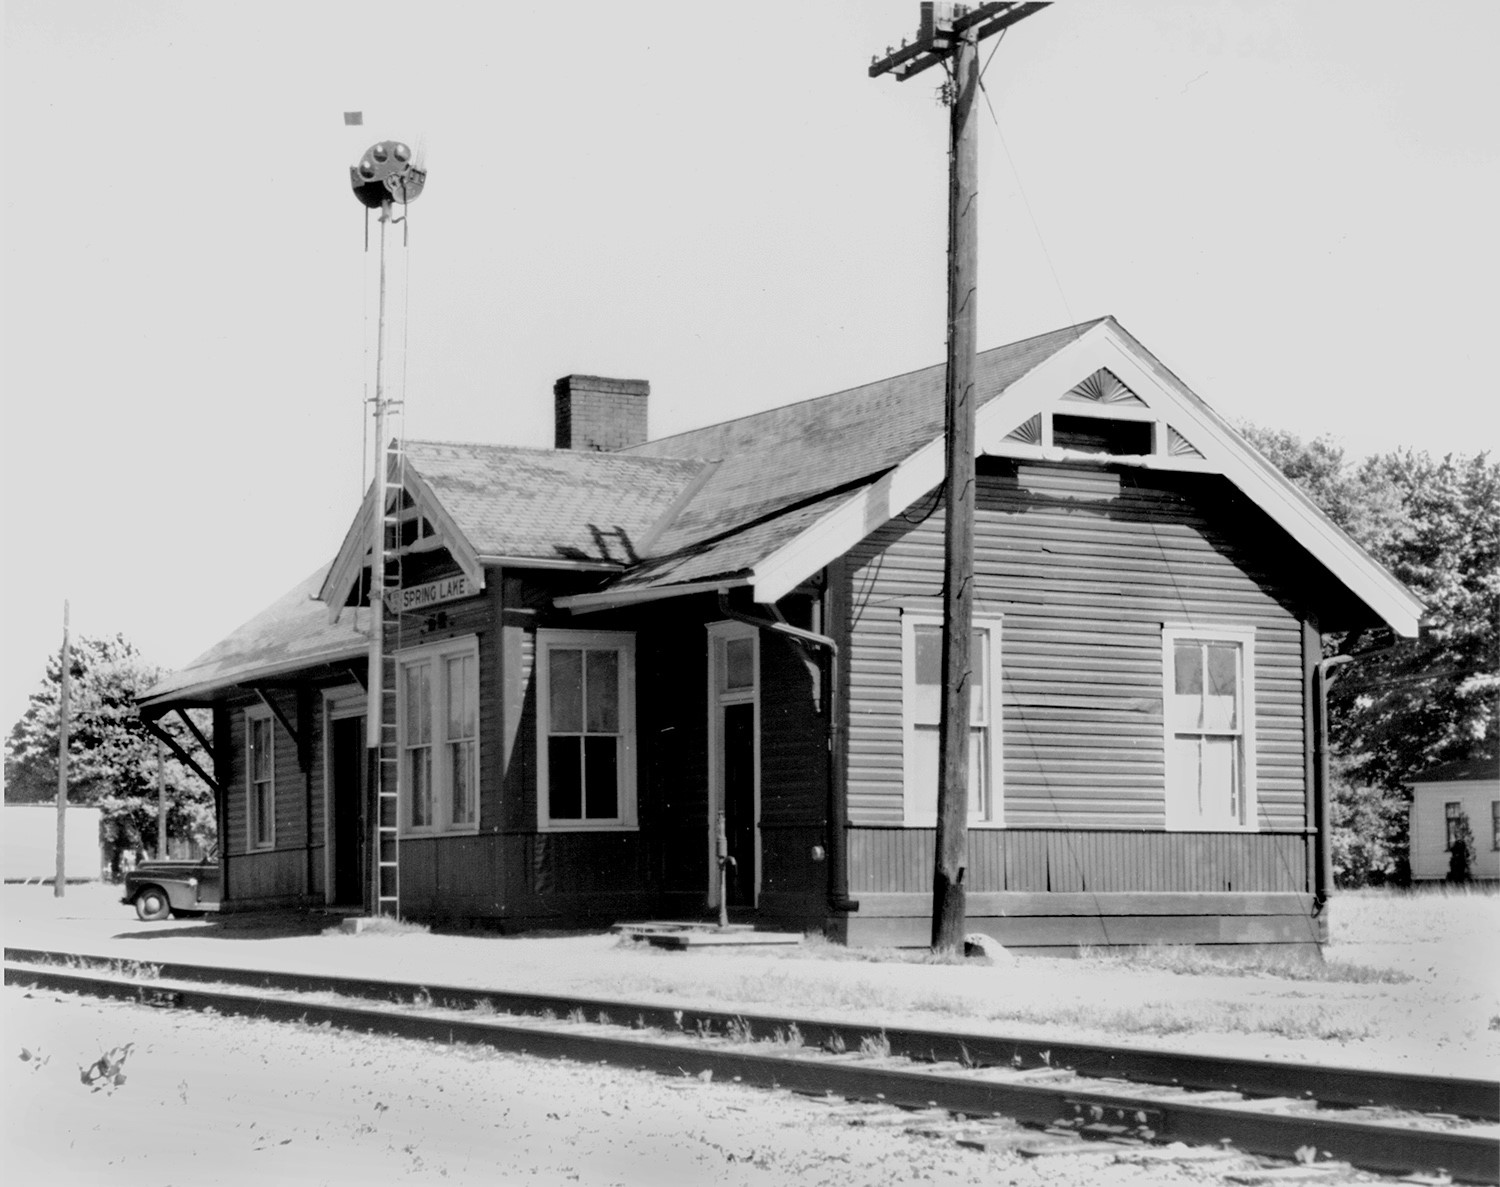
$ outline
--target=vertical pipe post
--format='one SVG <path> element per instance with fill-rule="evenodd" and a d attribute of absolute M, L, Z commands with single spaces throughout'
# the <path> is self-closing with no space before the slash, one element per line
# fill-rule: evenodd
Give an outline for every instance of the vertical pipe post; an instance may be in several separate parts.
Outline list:
<path fill-rule="evenodd" d="M 56 835 L 54 897 L 59 898 L 65 896 L 65 838 L 68 785 L 68 771 L 70 716 L 70 665 L 69 603 L 65 598 L 63 618 L 63 637 L 60 655 L 60 679 L 58 769 L 56 800 Z"/>
<path fill-rule="evenodd" d="M 940 745 L 932 933 L 934 951 L 959 951 L 964 937 L 968 799 L 975 493 L 975 427 L 974 382 L 977 288 L 977 137 L 974 116 L 979 74 L 976 32 L 972 26 L 958 35 L 953 56 L 950 131 L 948 338 L 945 387 L 947 478 L 945 509 L 945 573 L 942 652 L 943 690 L 939 727 Z"/>
<path fill-rule="evenodd" d="M 382 210 L 379 222 L 379 278 L 374 409 L 375 432 L 374 437 L 373 512 L 370 579 L 371 635 L 368 657 L 366 731 L 368 748 L 378 748 L 382 741 L 383 709 L 383 649 L 385 573 L 385 507 L 388 496 L 388 477 L 385 440 L 387 404 L 384 386 L 384 344 L 386 324 L 386 249 L 389 205 Z"/>
<path fill-rule="evenodd" d="M 164 761 L 164 750 L 161 740 L 156 738 L 158 818 L 158 835 L 157 852 L 158 860 L 168 860 L 168 837 L 167 830 L 168 810 Z"/>

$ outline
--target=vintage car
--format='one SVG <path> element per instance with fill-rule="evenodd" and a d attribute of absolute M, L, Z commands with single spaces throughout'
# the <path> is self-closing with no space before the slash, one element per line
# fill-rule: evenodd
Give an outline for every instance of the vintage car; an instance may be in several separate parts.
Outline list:
<path fill-rule="evenodd" d="M 170 915 L 191 916 L 220 909 L 220 867 L 216 853 L 197 860 L 147 860 L 125 874 L 122 903 L 133 904 L 140 919 L 147 922 L 164 919 Z"/>

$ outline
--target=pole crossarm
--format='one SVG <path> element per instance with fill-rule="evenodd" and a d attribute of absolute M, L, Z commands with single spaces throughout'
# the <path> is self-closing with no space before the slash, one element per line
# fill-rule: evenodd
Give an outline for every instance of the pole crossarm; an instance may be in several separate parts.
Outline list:
<path fill-rule="evenodd" d="M 917 40 L 892 51 L 888 46 L 885 58 L 872 58 L 868 76 L 873 78 L 893 72 L 898 81 L 905 81 L 952 57 L 958 40 L 972 29 L 976 41 L 981 41 L 1049 6 L 1053 0 L 993 0 L 966 11 L 957 6 L 959 14 L 948 20 L 933 16 L 933 5 L 922 5 L 922 23 Z"/>

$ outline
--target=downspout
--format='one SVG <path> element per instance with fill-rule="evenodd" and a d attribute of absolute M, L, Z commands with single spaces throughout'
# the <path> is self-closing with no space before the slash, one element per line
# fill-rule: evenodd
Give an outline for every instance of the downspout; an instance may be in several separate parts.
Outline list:
<path fill-rule="evenodd" d="M 1396 650 L 1402 643 L 1398 640 L 1390 645 L 1355 655 L 1339 655 L 1320 660 L 1316 666 L 1316 695 L 1317 713 L 1315 739 L 1317 782 L 1316 818 L 1318 857 L 1314 890 L 1314 913 L 1321 915 L 1330 896 L 1333 883 L 1331 832 L 1331 782 L 1329 740 L 1330 730 L 1327 693 L 1333 682 L 1333 670 L 1348 663 L 1376 658 Z"/>
<path fill-rule="evenodd" d="M 839 712 L 838 663 L 838 643 L 829 636 L 795 627 L 783 620 L 765 619 L 744 613 L 731 607 L 727 590 L 718 591 L 719 608 L 724 617 L 760 629 L 780 634 L 804 646 L 818 648 L 826 658 L 824 702 L 828 725 L 827 732 L 829 751 L 826 773 L 825 809 L 828 871 L 827 898 L 830 909 L 839 912 L 855 912 L 860 904 L 847 895 L 848 871 L 846 839 L 847 816 L 841 791 L 841 772 L 844 750 L 843 728 Z M 772 613 L 780 614 L 771 606 Z"/>
<path fill-rule="evenodd" d="M 1327 690 L 1331 683 L 1330 675 L 1334 669 L 1352 661 L 1354 656 L 1341 655 L 1322 659 L 1316 665 L 1315 763 L 1317 784 L 1314 823 L 1317 852 L 1314 886 L 1314 915 L 1322 918 L 1329 898 L 1333 881 L 1331 833 L 1331 776 L 1330 772 L 1328 703 Z M 1319 930 L 1327 930 L 1325 920 Z"/>

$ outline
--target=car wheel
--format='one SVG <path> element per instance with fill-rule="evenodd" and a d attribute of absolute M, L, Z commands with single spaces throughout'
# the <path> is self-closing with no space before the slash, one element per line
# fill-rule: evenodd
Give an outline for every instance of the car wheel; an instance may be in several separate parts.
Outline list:
<path fill-rule="evenodd" d="M 164 891 L 154 885 L 143 888 L 137 895 L 134 904 L 139 918 L 144 921 L 159 921 L 167 918 L 170 912 L 170 903 Z"/>

